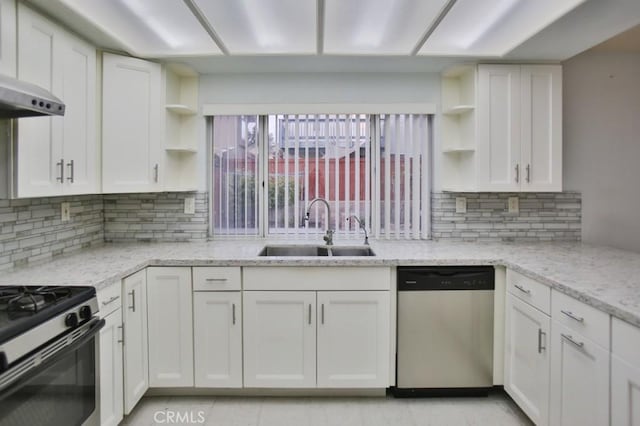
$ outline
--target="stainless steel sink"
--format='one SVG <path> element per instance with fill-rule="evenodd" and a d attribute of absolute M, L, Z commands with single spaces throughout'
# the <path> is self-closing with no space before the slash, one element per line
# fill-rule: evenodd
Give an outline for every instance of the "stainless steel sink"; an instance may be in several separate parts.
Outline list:
<path fill-rule="evenodd" d="M 375 254 L 370 247 L 364 246 L 352 247 L 348 247 L 331 247 L 331 254 L 334 256 L 375 256 Z"/>
<path fill-rule="evenodd" d="M 322 246 L 298 245 L 267 245 L 259 252 L 258 256 L 301 256 L 305 257 L 312 256 L 329 256 L 329 251 L 328 247 Z"/>
<path fill-rule="evenodd" d="M 258 256 L 286 256 L 309 257 L 338 256 L 353 256 L 357 257 L 366 256 L 376 256 L 369 246 L 326 246 L 304 245 L 267 245 L 259 252 Z"/>

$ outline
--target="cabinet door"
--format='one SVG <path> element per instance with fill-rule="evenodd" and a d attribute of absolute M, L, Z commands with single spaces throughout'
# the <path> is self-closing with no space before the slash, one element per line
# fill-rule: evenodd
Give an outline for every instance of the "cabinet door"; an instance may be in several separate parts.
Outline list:
<path fill-rule="evenodd" d="M 106 323 L 104 327 L 100 332 L 99 378 L 100 388 L 100 425 L 105 426 L 117 426 L 123 418 L 123 353 L 122 310 L 116 310 L 105 318 Z"/>
<path fill-rule="evenodd" d="M 317 338 L 317 381 L 318 387 L 338 388 L 342 387 L 355 388 L 361 387 L 368 388 L 389 386 L 389 292 L 383 291 L 341 291 L 337 292 L 317 292 L 318 317 Z"/>
<path fill-rule="evenodd" d="M 612 354 L 611 371 L 611 425 L 618 426 L 640 426 L 640 369 L 633 366 L 617 356 Z"/>
<path fill-rule="evenodd" d="M 15 43 L 16 35 L 16 13 L 15 0 L 0 0 L 0 27 L 2 30 L 0 37 L 0 74 L 16 77 L 16 47 Z"/>
<path fill-rule="evenodd" d="M 316 292 L 290 291 L 249 291 L 244 293 L 243 317 L 244 327 L 244 387 L 296 387 L 307 388 L 316 386 Z"/>
<path fill-rule="evenodd" d="M 588 426 L 606 425 L 609 421 L 609 352 L 593 342 L 585 338 L 554 320 L 552 327 L 551 350 L 551 373 L 550 424 L 570 426 L 575 425 Z"/>
<path fill-rule="evenodd" d="M 478 94 L 478 122 L 477 165 L 478 191 L 519 191 L 522 174 L 520 158 L 520 67 L 516 65 L 479 65 Z"/>
<path fill-rule="evenodd" d="M 234 292 L 194 292 L 194 347 L 195 387 L 212 387 L 235 388 L 242 387 L 242 325 L 241 294 L 238 290 Z"/>
<path fill-rule="evenodd" d="M 152 267 L 147 269 L 149 364 L 149 387 L 170 387 L 193 386 L 194 382 L 193 369 L 193 328 L 191 268 L 187 267 Z"/>
<path fill-rule="evenodd" d="M 64 194 L 83 194 L 99 192 L 98 183 L 98 169 L 96 127 L 96 51 L 94 47 L 70 35 L 65 35 L 62 39 L 62 98 L 65 102 L 66 108 L 63 124 L 63 156 L 65 163 L 65 173 Z"/>
<path fill-rule="evenodd" d="M 103 54 L 103 124 L 102 163 L 103 173 L 102 184 L 104 193 L 143 192 L 160 191 L 162 135 L 161 90 L 161 68 L 159 64 L 133 58 L 110 54 Z"/>
<path fill-rule="evenodd" d="M 562 191 L 562 71 L 560 65 L 529 65 L 521 67 L 521 140 L 522 158 L 521 165 L 522 191 Z"/>
<path fill-rule="evenodd" d="M 17 176 L 18 186 L 17 197 L 27 197 L 61 195 L 63 190 L 64 159 L 62 149 L 62 135 L 63 117 L 28 117 L 20 119 L 18 125 L 17 164 Z M 61 65 L 60 30 L 55 25 L 23 5 L 18 3 L 18 78 L 38 85 L 50 91 L 62 99 Z"/>
<path fill-rule="evenodd" d="M 548 347 L 549 339 L 550 318 L 545 314 L 520 300 L 511 294 L 507 294 L 505 318 L 505 390 L 519 406 L 538 426 L 547 425 L 549 420 L 549 387 L 550 359 Z"/>
<path fill-rule="evenodd" d="M 122 306 L 125 332 L 124 353 L 124 406 L 125 414 L 129 414 L 148 388 L 148 360 L 147 309 L 146 292 L 147 288 L 146 271 L 142 270 L 124 279 L 123 284 Z"/>

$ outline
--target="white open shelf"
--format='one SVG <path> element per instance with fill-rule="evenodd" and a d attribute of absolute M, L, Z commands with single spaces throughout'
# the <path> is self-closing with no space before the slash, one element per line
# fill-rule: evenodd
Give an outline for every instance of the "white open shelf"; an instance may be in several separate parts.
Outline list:
<path fill-rule="evenodd" d="M 166 166 L 165 191 L 193 191 L 197 189 L 198 127 L 201 119 L 198 115 L 198 74 L 183 67 L 168 65 L 165 69 L 165 107 L 166 111 L 165 118 L 165 162 Z"/>
<path fill-rule="evenodd" d="M 197 114 L 197 110 L 193 107 L 187 105 L 181 104 L 167 104 L 165 107 L 169 112 L 174 113 L 180 115 L 195 115 Z"/>

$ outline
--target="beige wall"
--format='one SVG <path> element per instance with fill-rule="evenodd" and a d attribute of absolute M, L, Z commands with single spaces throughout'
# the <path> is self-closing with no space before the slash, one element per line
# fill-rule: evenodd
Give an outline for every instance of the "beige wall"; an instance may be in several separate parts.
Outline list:
<path fill-rule="evenodd" d="M 564 187 L 568 190 L 578 190 L 582 192 L 583 215 L 582 236 L 585 242 L 607 245 L 640 252 L 640 54 L 587 52 L 564 62 Z"/>

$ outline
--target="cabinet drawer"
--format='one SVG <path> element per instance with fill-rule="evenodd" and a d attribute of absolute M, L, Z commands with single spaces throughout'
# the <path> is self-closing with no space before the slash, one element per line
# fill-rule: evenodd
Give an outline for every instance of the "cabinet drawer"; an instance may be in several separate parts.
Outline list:
<path fill-rule="evenodd" d="M 612 353 L 633 366 L 640 369 L 640 328 L 634 326 L 617 318 L 612 318 L 612 337 L 611 339 Z"/>
<path fill-rule="evenodd" d="M 552 316 L 553 320 L 579 333 L 585 337 L 592 340 L 608 350 L 610 346 L 610 319 L 609 315 L 571 297 L 557 291 L 553 290 L 551 299 L 552 305 Z"/>
<path fill-rule="evenodd" d="M 97 292 L 98 305 L 100 317 L 105 318 L 109 314 L 116 310 L 121 308 L 122 302 L 121 298 L 122 290 L 120 282 L 117 282 Z"/>
<path fill-rule="evenodd" d="M 535 307 L 550 316 L 551 308 L 551 288 L 545 285 L 512 270 L 507 270 L 507 291 L 512 294 Z"/>
<path fill-rule="evenodd" d="M 193 267 L 193 287 L 194 291 L 218 291 L 241 290 L 241 267 Z"/>

